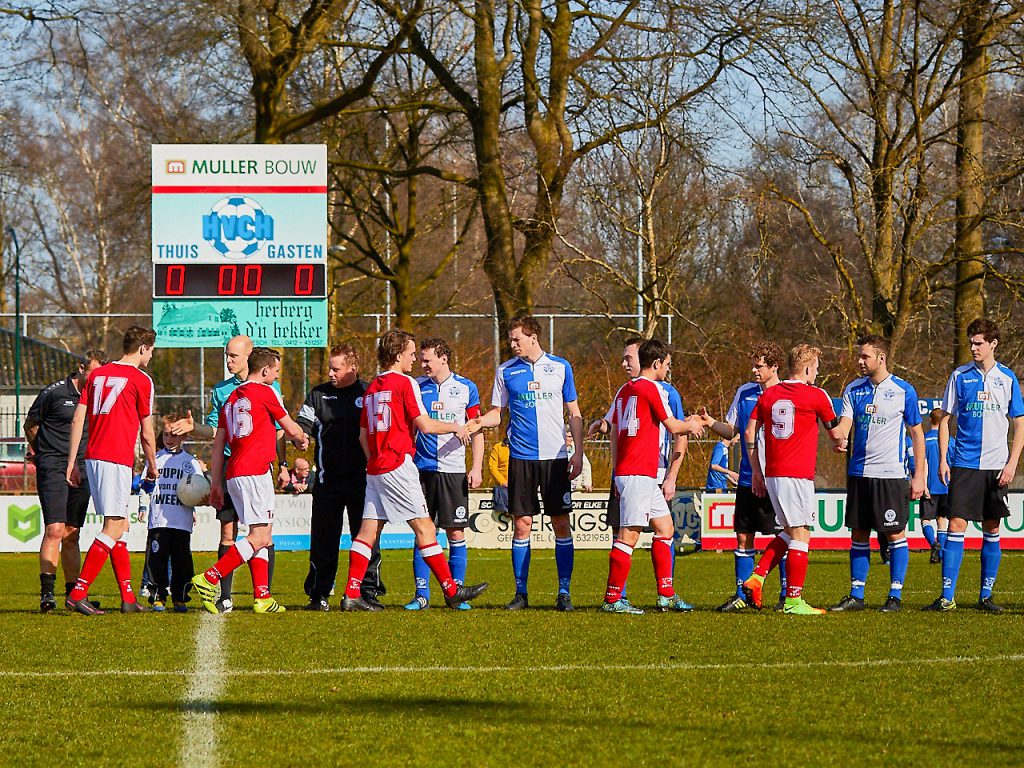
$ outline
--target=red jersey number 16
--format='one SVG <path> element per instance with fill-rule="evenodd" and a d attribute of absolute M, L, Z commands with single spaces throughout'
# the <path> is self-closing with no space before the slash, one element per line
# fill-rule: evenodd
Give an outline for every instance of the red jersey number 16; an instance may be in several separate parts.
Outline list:
<path fill-rule="evenodd" d="M 228 422 L 226 426 L 230 436 L 233 439 L 244 437 L 250 434 L 253 429 L 253 422 L 251 414 L 251 402 L 246 398 L 240 398 L 228 406 Z"/>

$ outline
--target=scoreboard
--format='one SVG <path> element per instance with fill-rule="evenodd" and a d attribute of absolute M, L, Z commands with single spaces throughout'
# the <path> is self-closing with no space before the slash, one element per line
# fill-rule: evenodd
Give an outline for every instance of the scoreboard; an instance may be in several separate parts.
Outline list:
<path fill-rule="evenodd" d="M 154 145 L 152 149 L 152 273 L 153 318 L 159 345 L 170 347 L 221 347 L 234 335 L 247 334 L 256 344 L 277 347 L 314 347 L 327 345 L 327 158 L 325 145 Z"/>

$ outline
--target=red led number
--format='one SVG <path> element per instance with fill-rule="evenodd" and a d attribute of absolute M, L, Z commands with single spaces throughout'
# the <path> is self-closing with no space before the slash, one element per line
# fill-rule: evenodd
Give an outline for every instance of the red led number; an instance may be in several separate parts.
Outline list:
<path fill-rule="evenodd" d="M 220 267 L 218 279 L 218 286 L 217 290 L 219 295 L 233 295 L 236 293 L 237 275 L 237 265 L 224 265 Z"/>
<path fill-rule="evenodd" d="M 314 265 L 300 265 L 296 267 L 294 287 L 294 295 L 298 296 L 303 295 L 312 295 L 314 284 Z"/>
<path fill-rule="evenodd" d="M 184 292 L 185 278 L 185 265 L 171 265 L 167 267 L 165 279 L 165 291 L 167 295 L 182 295 Z"/>
<path fill-rule="evenodd" d="M 242 294 L 250 296 L 260 295 L 262 284 L 262 265 L 254 264 L 244 266 L 242 285 Z"/>

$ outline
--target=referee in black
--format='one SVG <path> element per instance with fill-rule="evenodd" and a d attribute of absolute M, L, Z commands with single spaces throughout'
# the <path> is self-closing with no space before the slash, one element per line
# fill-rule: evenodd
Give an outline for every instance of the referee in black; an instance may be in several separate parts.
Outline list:
<path fill-rule="evenodd" d="M 361 526 L 366 486 L 366 458 L 359 441 L 361 409 L 367 384 L 358 377 L 359 356 L 352 345 L 341 344 L 331 348 L 328 359 L 328 381 L 313 388 L 301 408 L 296 421 L 316 443 L 316 474 L 312 492 L 312 508 L 310 538 L 310 565 L 304 588 L 310 600 L 305 610 L 325 611 L 329 609 L 328 598 L 334 586 L 338 566 L 343 514 L 347 514 L 350 532 L 354 536 Z M 386 593 L 380 572 L 381 555 L 377 544 L 361 586 L 362 599 L 379 605 L 379 597 Z"/>
<path fill-rule="evenodd" d="M 83 460 L 87 440 L 84 434 L 79 446 L 78 460 L 82 481 L 78 487 L 69 486 L 65 477 L 71 425 L 87 376 L 95 369 L 108 361 L 103 351 L 91 349 L 82 356 L 75 373 L 44 388 L 35 399 L 27 413 L 23 428 L 36 468 L 36 480 L 45 529 L 40 548 L 40 613 L 48 613 L 56 608 L 55 588 L 58 556 L 63 567 L 65 582 L 65 596 L 71 591 L 80 573 L 81 563 L 79 544 L 80 529 L 85 520 L 90 498 Z"/>

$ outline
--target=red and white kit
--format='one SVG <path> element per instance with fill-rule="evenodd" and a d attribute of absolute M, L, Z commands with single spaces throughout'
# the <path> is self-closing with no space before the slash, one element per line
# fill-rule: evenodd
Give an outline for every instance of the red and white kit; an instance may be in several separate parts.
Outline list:
<path fill-rule="evenodd" d="M 78 402 L 87 406 L 88 434 L 85 461 L 90 490 L 98 513 L 105 517 L 125 517 L 131 492 L 131 478 L 135 457 L 135 449 L 142 421 L 151 416 L 153 410 L 154 388 L 151 378 L 136 366 L 119 362 L 111 362 L 97 368 L 88 377 Z"/>
<path fill-rule="evenodd" d="M 765 461 L 764 474 L 768 492 L 771 497 L 781 524 L 789 527 L 813 525 L 816 507 L 814 489 L 818 444 L 818 422 L 832 422 L 836 417 L 831 400 L 823 389 L 800 381 L 788 380 L 765 390 L 760 396 L 751 417 L 762 422 L 765 442 Z"/>
<path fill-rule="evenodd" d="M 369 455 L 367 465 L 367 484 L 363 518 L 389 521 L 396 523 L 427 516 L 427 507 L 419 480 L 419 474 L 414 462 L 416 428 L 414 422 L 419 415 L 427 415 L 416 380 L 399 372 L 389 371 L 380 374 L 371 382 L 364 395 L 360 424 L 367 432 Z"/>
<path fill-rule="evenodd" d="M 650 519 L 669 514 L 669 509 L 657 479 L 662 438 L 660 425 L 669 415 L 663 400 L 660 387 L 650 379 L 637 377 L 621 387 L 614 400 L 612 419 L 616 443 L 615 483 L 620 499 L 620 524 L 625 527 L 646 526 Z"/>
<path fill-rule="evenodd" d="M 248 381 L 240 385 L 231 393 L 220 413 L 219 422 L 226 430 L 230 455 L 227 463 L 226 484 L 241 522 L 247 525 L 271 523 L 274 506 L 274 483 L 271 466 L 276 459 L 276 423 L 288 415 L 280 395 L 274 388 L 261 382 Z"/>

